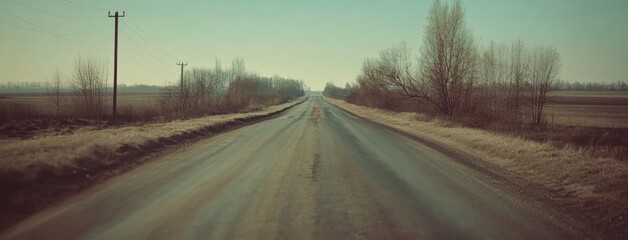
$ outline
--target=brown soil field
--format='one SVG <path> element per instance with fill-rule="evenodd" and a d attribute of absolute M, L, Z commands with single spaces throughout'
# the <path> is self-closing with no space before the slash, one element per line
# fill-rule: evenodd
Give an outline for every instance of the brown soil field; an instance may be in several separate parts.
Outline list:
<path fill-rule="evenodd" d="M 60 118 L 55 117 L 56 111 L 56 107 L 45 93 L 13 93 L 4 93 L 0 95 L 0 139 L 7 139 L 18 138 L 22 139 L 31 138 L 37 136 L 58 135 L 69 134 L 79 130 L 95 130 L 108 127 L 107 121 L 102 121 L 79 118 L 73 105 L 74 96 L 68 94 L 62 97 L 60 108 Z M 118 115 L 121 122 L 131 123 L 136 122 L 140 124 L 147 122 L 152 122 L 158 117 L 161 110 L 159 101 L 160 95 L 157 93 L 123 93 L 118 95 Z M 111 112 L 112 101 L 111 96 L 105 97 L 106 112 Z M 2 114 L 8 114 L 4 117 Z"/>
<path fill-rule="evenodd" d="M 30 105 L 37 113 L 45 115 L 54 115 L 57 107 L 49 100 L 48 96 L 44 93 L 9 94 L 0 94 L 0 106 L 14 104 Z M 135 109 L 155 109 L 159 108 L 159 99 L 160 95 L 157 93 L 120 93 L 117 100 L 117 104 L 120 109 L 129 106 Z M 72 101 L 74 96 L 67 94 L 63 96 L 61 106 L 61 115 L 73 110 Z M 112 101 L 112 97 L 108 95 L 105 99 L 106 104 L 110 109 Z"/>
<path fill-rule="evenodd" d="M 593 91 L 559 91 L 550 93 L 550 97 L 546 110 L 547 122 L 552 125 L 571 126 L 596 127 L 628 128 L 628 92 L 624 91 L 603 92 Z"/>

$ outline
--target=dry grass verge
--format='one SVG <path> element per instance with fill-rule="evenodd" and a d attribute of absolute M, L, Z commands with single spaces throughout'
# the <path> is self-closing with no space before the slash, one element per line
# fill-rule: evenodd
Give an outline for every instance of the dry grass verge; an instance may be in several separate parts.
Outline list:
<path fill-rule="evenodd" d="M 457 149 L 472 156 L 475 161 L 482 161 L 481 166 L 490 166 L 490 171 L 502 172 L 519 182 L 515 188 L 529 188 L 515 190 L 534 194 L 543 193 L 544 196 L 532 196 L 550 206 L 566 216 L 588 225 L 585 230 L 594 230 L 593 235 L 608 238 L 626 239 L 628 235 L 628 164 L 617 159 L 594 157 L 586 152 L 570 147 L 559 148 L 551 144 L 537 142 L 506 134 L 493 133 L 484 130 L 462 127 L 437 119 L 429 119 L 415 113 L 399 113 L 353 105 L 340 100 L 326 98 L 327 101 L 349 112 L 366 119 L 419 137 L 446 147 Z"/>
<path fill-rule="evenodd" d="M 221 132 L 243 126 L 275 116 L 296 105 L 303 102 L 303 98 L 292 102 L 268 107 L 256 112 L 209 116 L 195 119 L 174 121 L 167 123 L 157 123 L 138 126 L 129 126 L 94 130 L 80 129 L 70 134 L 62 135 L 47 135 L 26 139 L 0 140 L 0 222 L 0 229 L 6 228 L 32 213 L 78 191 L 112 176 L 119 174 L 152 158 L 171 147 L 197 140 Z"/>

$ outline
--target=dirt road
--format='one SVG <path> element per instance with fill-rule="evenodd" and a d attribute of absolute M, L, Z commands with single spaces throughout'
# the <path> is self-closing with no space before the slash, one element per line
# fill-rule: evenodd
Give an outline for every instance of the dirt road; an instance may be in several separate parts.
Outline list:
<path fill-rule="evenodd" d="M 165 155 L 160 159 L 111 180 L 19 224 L 4 235 L 6 239 L 254 239 L 350 239 L 354 238 L 389 239 L 558 239 L 571 237 L 565 232 L 548 221 L 526 203 L 478 181 L 448 156 L 396 133 L 348 114 L 313 95 L 307 101 L 276 118 L 214 137 Z"/>

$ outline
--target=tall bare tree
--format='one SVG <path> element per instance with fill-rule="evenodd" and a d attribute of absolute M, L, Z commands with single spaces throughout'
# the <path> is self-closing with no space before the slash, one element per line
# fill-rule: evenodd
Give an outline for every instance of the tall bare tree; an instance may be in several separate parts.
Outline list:
<path fill-rule="evenodd" d="M 56 108 L 56 112 L 55 116 L 58 117 L 60 116 L 60 107 L 62 100 L 63 77 L 63 74 L 59 68 L 57 67 L 55 72 L 54 72 L 51 80 L 47 82 L 46 83 L 46 91 L 48 98 L 49 101 L 54 104 Z"/>
<path fill-rule="evenodd" d="M 74 67 L 74 71 L 72 77 L 72 86 L 74 90 L 76 99 L 75 106 L 78 114 L 88 118 L 99 119 L 103 117 L 105 113 L 105 105 L 104 98 L 106 89 L 107 69 L 104 61 L 99 61 L 92 57 L 86 58 L 80 56 L 75 60 Z"/>
<path fill-rule="evenodd" d="M 427 25 L 425 29 L 424 43 L 420 61 L 421 77 L 420 75 L 421 85 L 419 89 L 422 97 L 431 102 L 446 116 L 453 117 L 457 112 L 463 102 L 467 102 L 470 96 L 476 69 L 476 51 L 472 35 L 464 20 L 465 14 L 460 1 L 456 0 L 452 5 L 435 0 L 430 11 Z"/>
<path fill-rule="evenodd" d="M 515 114 L 512 113 L 511 109 L 508 105 L 509 101 L 509 77 L 510 72 L 509 57 L 509 47 L 504 44 L 498 44 L 491 42 L 488 46 L 484 48 L 479 56 L 477 66 L 478 72 L 473 91 L 474 103 L 474 112 L 485 121 L 493 122 L 498 121 L 500 122 L 512 120 Z"/>
<path fill-rule="evenodd" d="M 556 49 L 551 47 L 538 47 L 533 50 L 531 56 L 530 69 L 529 96 L 531 107 L 531 115 L 534 124 L 539 125 L 542 123 L 544 106 L 547 98 L 547 94 L 555 83 L 557 82 L 557 78 L 560 68 L 560 57 Z"/>
<path fill-rule="evenodd" d="M 234 79 L 238 77 L 240 77 L 246 74 L 246 70 L 245 63 L 243 58 L 236 58 L 232 60 L 232 66 L 231 64 L 232 69 L 231 71 L 233 75 Z"/>
<path fill-rule="evenodd" d="M 360 103 L 368 106 L 382 108 L 386 107 L 381 104 L 383 97 L 383 92 L 386 91 L 385 86 L 379 82 L 377 76 L 375 72 L 375 61 L 371 59 L 367 59 L 363 62 L 363 66 L 360 74 L 356 77 L 356 81 L 359 87 Z"/>
<path fill-rule="evenodd" d="M 511 44 L 510 53 L 510 71 L 509 78 L 510 76 L 509 106 L 514 112 L 518 119 L 522 103 L 521 100 L 523 96 L 524 85 L 528 81 L 529 73 L 529 60 L 530 60 L 528 51 L 525 48 L 523 42 L 519 39 Z"/>

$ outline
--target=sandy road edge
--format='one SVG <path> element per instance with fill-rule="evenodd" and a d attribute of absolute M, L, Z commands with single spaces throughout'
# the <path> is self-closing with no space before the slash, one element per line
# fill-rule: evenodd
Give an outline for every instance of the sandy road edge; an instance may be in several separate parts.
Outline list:
<path fill-rule="evenodd" d="M 510 171 L 488 161 L 484 161 L 479 157 L 450 145 L 445 144 L 437 140 L 401 129 L 391 125 L 359 115 L 323 97 L 326 102 L 336 107 L 349 114 L 374 125 L 408 138 L 413 140 L 438 151 L 449 157 L 463 168 L 470 174 L 481 182 L 486 184 L 515 198 L 521 203 L 519 207 L 527 211 L 557 225 L 574 236 L 580 236 L 587 239 L 594 239 L 604 235 L 600 230 L 586 224 L 580 217 L 578 213 L 562 207 L 554 199 L 559 198 L 554 191 L 536 183 L 531 182 L 514 172 Z"/>
<path fill-rule="evenodd" d="M 104 151 L 96 148 L 93 155 L 77 159 L 79 166 L 70 166 L 59 169 L 53 169 L 44 167 L 40 169 L 26 169 L 38 171 L 34 177 L 25 177 L 23 172 L 0 170 L 0 222 L 0 236 L 8 231 L 20 221 L 39 211 L 53 206 L 72 196 L 77 194 L 99 183 L 116 176 L 129 171 L 162 155 L 173 150 L 216 135 L 280 116 L 288 110 L 306 101 L 309 97 L 303 97 L 285 107 L 265 114 L 236 118 L 226 122 L 210 124 L 194 129 L 149 140 L 138 146 L 132 146 L 125 144 L 113 150 Z"/>

